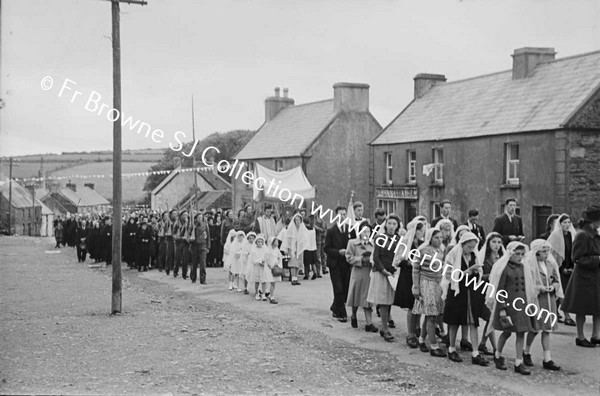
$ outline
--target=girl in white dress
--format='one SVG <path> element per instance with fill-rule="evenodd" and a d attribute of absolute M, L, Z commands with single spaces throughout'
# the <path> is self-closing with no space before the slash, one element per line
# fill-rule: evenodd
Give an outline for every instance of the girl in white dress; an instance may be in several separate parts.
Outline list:
<path fill-rule="evenodd" d="M 274 299 L 274 293 L 276 282 L 283 281 L 281 276 L 274 277 L 272 273 L 272 268 L 277 267 L 283 270 L 283 260 L 281 252 L 279 249 L 279 240 L 273 236 L 268 239 L 268 251 L 267 262 L 268 270 L 266 276 L 267 282 L 271 283 L 270 284 L 270 291 L 265 294 L 267 298 L 271 304 L 276 304 L 279 302 Z"/>
<path fill-rule="evenodd" d="M 303 264 L 303 253 L 308 245 L 308 231 L 303 223 L 302 216 L 298 213 L 293 216 L 292 220 L 286 230 L 282 245 L 280 249 L 288 254 L 290 258 L 288 265 L 291 271 L 292 285 L 300 285 L 297 275 L 298 274 L 298 270 Z"/>
<path fill-rule="evenodd" d="M 233 229 L 231 229 L 228 234 L 225 244 L 223 248 L 223 267 L 224 271 L 228 272 L 229 287 L 228 290 L 234 290 L 234 279 L 235 281 L 234 275 L 231 271 L 231 258 L 230 252 L 232 244 L 236 238 L 236 231 Z"/>
<path fill-rule="evenodd" d="M 256 238 L 254 245 L 250 251 L 248 262 L 251 267 L 251 272 L 249 278 L 249 282 L 253 282 L 255 287 L 255 299 L 266 301 L 267 299 L 265 294 L 266 290 L 266 272 L 269 268 L 267 264 L 268 256 L 269 252 L 267 247 L 265 245 L 265 235 L 259 234 Z"/>
<path fill-rule="evenodd" d="M 234 283 L 234 287 L 237 287 L 237 292 L 242 292 L 240 275 L 241 271 L 241 264 L 242 252 L 245 241 L 245 234 L 242 230 L 236 232 L 236 239 L 232 243 L 229 251 L 230 263 L 230 272 L 233 276 Z"/>
<path fill-rule="evenodd" d="M 256 237 L 256 233 L 251 231 L 246 236 L 246 241 L 243 246 L 241 260 L 240 279 L 244 278 L 244 294 L 249 294 L 248 287 L 249 280 L 252 270 L 252 266 L 249 262 L 249 258 L 250 252 L 254 244 Z"/>

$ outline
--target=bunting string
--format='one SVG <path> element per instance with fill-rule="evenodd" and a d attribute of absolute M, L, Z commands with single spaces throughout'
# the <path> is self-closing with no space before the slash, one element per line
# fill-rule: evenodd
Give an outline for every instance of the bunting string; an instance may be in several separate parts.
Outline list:
<path fill-rule="evenodd" d="M 32 182 L 48 180 L 50 181 L 55 180 L 84 179 L 94 179 L 113 178 L 112 174 L 108 175 L 102 174 L 89 175 L 85 174 L 72 174 L 74 175 L 62 176 L 52 176 L 52 175 L 45 177 L 13 178 L 12 180 L 19 182 Z M 126 173 L 122 174 L 122 179 L 137 177 L 147 177 L 151 175 L 167 175 L 172 172 L 181 173 L 197 171 L 198 172 L 203 172 L 212 171 L 212 167 L 197 167 L 195 168 L 180 168 L 172 170 L 164 170 L 130 173 Z"/>

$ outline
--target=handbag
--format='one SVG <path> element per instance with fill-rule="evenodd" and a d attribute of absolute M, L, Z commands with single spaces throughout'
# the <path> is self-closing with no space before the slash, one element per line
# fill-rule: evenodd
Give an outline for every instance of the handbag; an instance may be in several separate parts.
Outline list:
<path fill-rule="evenodd" d="M 284 271 L 282 267 L 274 266 L 271 270 L 273 277 L 280 277 L 284 275 Z"/>
<path fill-rule="evenodd" d="M 511 319 L 508 315 L 506 316 L 499 316 L 499 321 L 498 319 L 499 324 L 502 329 L 503 330 L 507 330 L 513 327 L 513 324 Z"/>

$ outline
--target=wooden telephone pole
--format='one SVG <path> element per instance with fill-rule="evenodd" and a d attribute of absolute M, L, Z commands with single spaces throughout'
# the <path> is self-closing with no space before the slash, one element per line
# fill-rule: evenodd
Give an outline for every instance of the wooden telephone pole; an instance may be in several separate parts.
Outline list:
<path fill-rule="evenodd" d="M 122 229 L 122 136 L 120 115 L 122 114 L 121 107 L 121 84 L 120 61 L 120 2 L 131 4 L 145 5 L 148 3 L 143 0 L 110 0 L 112 5 L 112 38 L 113 60 L 113 108 L 118 111 L 119 117 L 113 122 L 113 198 L 112 253 L 112 263 L 113 267 L 112 280 L 112 296 L 111 313 L 113 314 L 122 312 L 122 281 L 121 277 Z"/>

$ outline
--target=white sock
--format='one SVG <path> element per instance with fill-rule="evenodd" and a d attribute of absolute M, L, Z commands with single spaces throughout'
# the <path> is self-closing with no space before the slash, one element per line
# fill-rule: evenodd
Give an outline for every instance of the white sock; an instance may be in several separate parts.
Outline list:
<path fill-rule="evenodd" d="M 494 357 L 497 359 L 499 359 L 501 356 L 500 352 L 496 351 L 494 353 Z"/>
<path fill-rule="evenodd" d="M 292 276 L 292 281 L 297 281 L 298 279 L 298 277 L 296 276 Z"/>
<path fill-rule="evenodd" d="M 430 349 L 432 350 L 439 349 L 439 347 L 437 343 L 435 344 L 431 344 Z"/>
<path fill-rule="evenodd" d="M 449 347 L 448 350 L 449 353 L 454 352 L 456 352 L 456 348 L 454 347 Z"/>
<path fill-rule="evenodd" d="M 419 337 L 418 340 L 420 344 L 425 343 L 425 339 L 423 337 Z"/>
<path fill-rule="evenodd" d="M 472 353 L 472 357 L 476 358 L 479 354 L 480 353 L 476 350 L 475 349 Z"/>
<path fill-rule="evenodd" d="M 544 356 L 544 362 L 548 362 L 552 360 L 551 357 L 551 352 L 548 350 L 543 352 Z"/>
<path fill-rule="evenodd" d="M 530 346 L 528 346 L 526 345 L 524 349 L 524 354 L 530 354 Z"/>
<path fill-rule="evenodd" d="M 522 359 L 515 359 L 515 366 L 519 366 L 522 362 Z"/>

